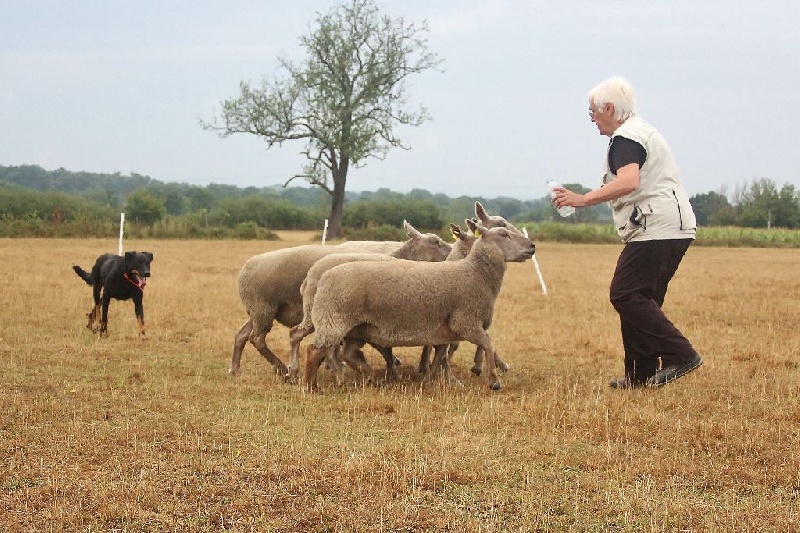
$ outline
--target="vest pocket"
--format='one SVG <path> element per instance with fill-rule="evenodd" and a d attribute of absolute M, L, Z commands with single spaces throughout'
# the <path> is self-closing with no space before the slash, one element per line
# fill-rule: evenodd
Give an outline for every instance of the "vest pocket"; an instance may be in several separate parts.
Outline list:
<path fill-rule="evenodd" d="M 647 230 L 647 218 L 654 213 L 651 204 L 646 204 L 643 209 L 640 205 L 635 205 L 625 224 L 617 228 L 618 233 L 625 243 L 638 234 L 645 233 Z"/>

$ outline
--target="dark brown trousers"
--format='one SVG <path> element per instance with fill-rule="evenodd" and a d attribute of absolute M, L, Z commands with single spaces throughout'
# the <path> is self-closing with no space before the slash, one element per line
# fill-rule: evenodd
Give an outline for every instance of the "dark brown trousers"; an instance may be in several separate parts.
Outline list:
<path fill-rule="evenodd" d="M 661 309 L 669 284 L 690 244 L 692 239 L 676 239 L 633 242 L 627 243 L 620 254 L 610 288 L 610 300 L 620 317 L 621 331 L 625 356 L 625 374 L 633 383 L 642 383 L 657 372 L 659 365 L 666 367 L 690 361 L 697 353 L 691 344 L 666 316 Z"/>

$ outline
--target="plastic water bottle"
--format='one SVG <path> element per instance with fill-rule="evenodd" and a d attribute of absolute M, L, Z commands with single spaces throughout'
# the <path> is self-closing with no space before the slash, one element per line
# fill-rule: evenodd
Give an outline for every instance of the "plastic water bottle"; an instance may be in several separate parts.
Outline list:
<path fill-rule="evenodd" d="M 567 217 L 571 215 L 575 212 L 575 208 L 571 206 L 563 206 L 556 209 L 561 217 Z M 550 191 L 551 200 L 555 195 L 554 187 L 561 187 L 560 183 L 554 180 L 549 180 L 547 183 L 548 190 Z"/>

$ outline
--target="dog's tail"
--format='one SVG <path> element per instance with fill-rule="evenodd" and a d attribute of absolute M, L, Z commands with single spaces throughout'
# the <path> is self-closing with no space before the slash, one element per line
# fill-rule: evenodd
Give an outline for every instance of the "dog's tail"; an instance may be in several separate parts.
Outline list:
<path fill-rule="evenodd" d="M 73 269 L 79 277 L 81 277 L 89 286 L 94 284 L 91 274 L 83 270 L 80 266 L 74 265 Z"/>

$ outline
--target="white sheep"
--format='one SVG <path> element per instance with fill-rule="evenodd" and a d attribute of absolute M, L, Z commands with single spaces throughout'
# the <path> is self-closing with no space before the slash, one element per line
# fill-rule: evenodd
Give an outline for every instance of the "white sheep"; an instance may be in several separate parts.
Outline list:
<path fill-rule="evenodd" d="M 370 253 L 391 254 L 397 251 L 403 246 L 404 242 L 398 241 L 346 241 L 338 245 L 338 248 L 347 252 L 361 253 L 366 250 Z"/>
<path fill-rule="evenodd" d="M 465 221 L 469 231 L 462 235 L 455 232 L 463 233 L 456 225 L 457 231 L 450 228 L 457 240 L 451 253 L 446 260 L 450 261 L 459 260 L 466 256 L 474 239 L 474 223 L 479 221 L 485 228 L 503 227 L 521 235 L 525 235 L 503 217 L 498 215 L 489 215 L 480 202 L 476 201 L 475 206 L 476 219 L 469 219 Z M 471 372 L 477 376 L 482 374 L 483 351 L 481 347 L 477 346 L 474 354 Z M 424 375 L 430 366 L 430 352 L 433 346 L 425 346 L 422 351 L 418 371 Z M 496 352 L 495 357 L 496 366 L 503 371 L 508 371 L 510 367 Z M 450 343 L 446 352 L 448 364 L 458 347 L 458 343 Z"/>
<path fill-rule="evenodd" d="M 463 232 L 456 224 L 449 224 L 456 241 L 450 254 L 446 260 L 452 261 L 462 259 L 466 256 L 474 239 L 472 223 L 480 221 L 485 228 L 504 227 L 520 234 L 523 234 L 502 216 L 488 214 L 480 202 L 475 201 L 475 218 L 465 221 L 469 231 Z M 302 289 L 304 293 L 304 321 L 290 332 L 293 362 L 299 359 L 299 342 L 314 330 L 310 320 L 310 309 L 316 289 L 316 284 L 320 275 L 333 266 L 347 262 L 342 260 L 322 258 L 322 264 L 309 275 L 304 283 L 309 285 L 309 289 Z M 342 357 L 347 364 L 365 376 L 371 375 L 371 368 L 361 352 L 348 349 L 343 352 Z M 387 366 L 387 378 L 397 379 L 396 365 L 398 362 L 393 355 L 390 347 L 375 347 L 382 354 Z M 426 373 L 430 365 L 430 353 L 433 346 L 424 346 L 422 351 L 418 368 L 420 373 Z M 483 351 L 480 347 L 476 347 L 471 370 L 477 377 L 482 373 Z M 343 381 L 342 367 L 336 352 L 327 362 L 337 374 L 338 382 Z M 374 249 L 374 243 L 370 241 L 350 241 L 339 246 L 343 248 L 358 250 L 365 245 Z M 447 347 L 447 357 L 448 365 L 459 343 L 450 343 Z M 510 367 L 496 353 L 496 366 L 506 372 Z M 386 242 L 387 249 L 396 248 L 400 243 Z M 370 260 L 365 257 L 359 260 Z"/>
<path fill-rule="evenodd" d="M 344 341 L 361 341 L 380 346 L 410 346 L 441 345 L 463 340 L 484 348 L 487 378 L 493 391 L 501 388 L 495 366 L 495 351 L 487 330 L 491 324 L 495 301 L 500 290 L 508 261 L 525 261 L 533 256 L 535 248 L 531 240 L 506 228 L 487 228 L 477 225 L 480 236 L 465 259 L 435 263 L 425 263 L 400 260 L 380 262 L 355 262 L 338 266 L 328 271 L 320 278 L 312 309 L 312 320 L 315 330 L 314 344 L 308 347 L 306 365 L 306 384 L 309 390 L 316 390 L 316 373 L 321 361 Z"/>
<path fill-rule="evenodd" d="M 464 231 L 457 225 L 450 223 L 451 232 L 456 240 L 450 253 L 444 261 L 456 261 L 465 258 L 468 254 L 477 237 L 474 232 L 476 220 L 468 219 L 464 221 L 468 227 L 468 231 Z M 418 368 L 419 373 L 426 374 L 430 366 L 430 353 L 434 346 L 424 346 L 422 351 Z M 449 362 L 458 347 L 458 342 L 447 344 L 447 351 L 446 355 Z M 498 366 L 500 366 L 499 358 L 497 358 Z"/>
<path fill-rule="evenodd" d="M 450 224 L 451 231 L 457 242 L 451 247 L 449 254 L 431 258 L 429 254 L 422 254 L 404 251 L 408 246 L 401 247 L 390 254 L 359 253 L 355 254 L 337 254 L 324 257 L 319 260 L 310 268 L 306 277 L 301 286 L 301 290 L 303 302 L 303 321 L 290 330 L 291 358 L 295 361 L 299 359 L 299 344 L 303 339 L 314 331 L 311 315 L 311 311 L 319 279 L 325 272 L 336 266 L 355 261 L 384 261 L 396 259 L 404 259 L 430 261 L 453 260 L 465 257 L 474 238 L 471 234 L 464 233 L 456 224 Z M 356 358 L 350 357 L 354 354 L 350 350 L 345 357 L 345 363 L 367 376 L 371 374 L 371 368 L 360 352 Z M 396 361 L 391 351 L 391 347 L 376 347 L 383 356 L 387 366 L 387 378 L 392 379 L 397 379 Z M 342 371 L 341 364 L 335 352 L 328 362 L 337 373 L 338 381 L 342 381 Z M 431 348 L 426 347 L 428 354 Z M 363 241 L 350 241 L 354 243 Z"/>
<path fill-rule="evenodd" d="M 451 224 L 451 230 L 457 242 L 446 260 L 452 261 L 464 258 L 468 252 L 474 237 L 472 233 L 474 229 L 470 223 L 479 222 L 486 228 L 503 227 L 524 236 L 521 231 L 503 217 L 498 215 L 490 215 L 479 201 L 475 201 L 475 219 L 469 219 L 465 221 L 468 227 L 468 231 L 465 235 L 456 224 Z M 345 360 L 352 366 L 359 370 L 362 374 L 369 371 L 369 366 L 361 353 L 355 360 L 349 359 L 352 352 L 348 350 L 344 354 Z M 433 346 L 424 346 L 422 351 L 418 367 L 419 373 L 426 373 L 430 365 L 430 352 Z M 483 351 L 478 345 L 475 350 L 471 372 L 477 376 L 482 373 Z M 395 360 L 392 356 L 392 366 L 389 362 L 391 355 L 390 348 L 385 348 L 380 350 L 387 363 L 387 370 L 392 377 L 395 373 L 394 364 Z M 510 367 L 496 352 L 495 357 L 497 367 L 504 371 L 508 371 Z M 458 343 L 449 343 L 447 350 L 448 363 L 458 347 Z M 361 241 L 351 241 L 356 246 Z M 330 362 L 336 365 L 337 361 L 331 360 Z"/>
<path fill-rule="evenodd" d="M 275 367 L 276 371 L 290 381 L 296 378 L 300 364 L 296 359 L 291 360 L 288 368 L 266 344 L 266 336 L 276 320 L 290 329 L 302 321 L 302 299 L 300 287 L 308 271 L 315 262 L 325 256 L 341 253 L 352 253 L 346 247 L 325 245 L 303 245 L 273 251 L 255 256 L 246 261 L 239 273 L 239 295 L 249 317 L 235 334 L 232 357 L 229 372 L 233 374 L 239 373 L 242 351 L 248 341 Z M 403 246 L 410 253 L 420 254 L 420 249 L 426 249 L 432 256 L 439 257 L 448 253 L 451 247 L 435 234 L 418 232 L 411 224 L 404 221 L 404 228 L 409 239 Z M 362 241 L 358 249 L 369 251 L 369 241 Z M 380 242 L 373 242 L 378 250 L 385 245 Z"/>
<path fill-rule="evenodd" d="M 488 228 L 501 227 L 506 228 L 520 235 L 527 236 L 503 217 L 498 215 L 489 215 L 480 202 L 476 201 L 475 206 L 475 213 L 478 220 L 484 227 Z M 480 376 L 482 369 L 483 351 L 481 347 L 477 346 L 475 351 L 473 367 L 471 369 L 473 374 Z M 510 367 L 495 352 L 495 360 L 497 367 L 504 371 L 508 371 Z M 456 347 L 451 346 L 447 357 L 451 357 Z"/>

